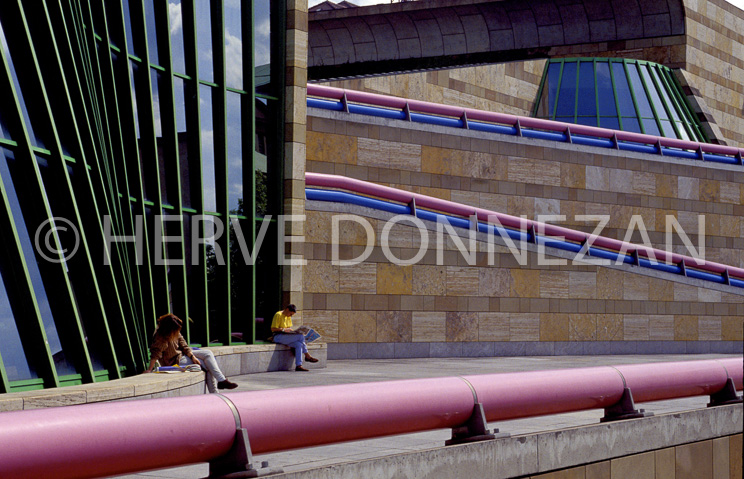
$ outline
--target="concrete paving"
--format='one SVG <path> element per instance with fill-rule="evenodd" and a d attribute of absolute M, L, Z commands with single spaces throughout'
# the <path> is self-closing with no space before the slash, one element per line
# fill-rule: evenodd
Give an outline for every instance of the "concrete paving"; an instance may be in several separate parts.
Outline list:
<path fill-rule="evenodd" d="M 709 354 L 702 355 L 573 356 L 527 357 L 507 358 L 503 357 L 381 360 L 342 360 L 328 361 L 327 368 L 304 373 L 285 371 L 254 374 L 230 378 L 241 386 L 237 391 L 245 391 L 405 379 L 439 377 L 507 372 L 589 367 L 594 366 L 741 357 L 734 355 Z M 450 430 L 433 431 L 360 441 L 254 456 L 254 462 L 258 468 L 262 461 L 269 461 L 270 466 L 283 468 L 285 472 L 290 472 L 414 451 L 441 447 L 451 434 Z M 572 413 L 521 419 L 488 424 L 491 429 L 497 428 L 513 436 L 599 423 L 603 410 L 591 410 Z M 190 479 L 208 476 L 207 463 L 145 472 L 115 477 L 122 479 L 168 478 L 173 479 Z M 644 403 L 639 406 L 657 415 L 706 407 L 708 395 L 690 398 Z"/>

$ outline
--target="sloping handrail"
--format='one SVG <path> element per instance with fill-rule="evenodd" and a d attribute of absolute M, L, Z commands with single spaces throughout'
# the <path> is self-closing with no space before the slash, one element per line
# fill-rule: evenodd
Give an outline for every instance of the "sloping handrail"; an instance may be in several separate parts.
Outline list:
<path fill-rule="evenodd" d="M 626 254 L 636 254 L 651 262 L 664 262 L 721 275 L 721 282 L 729 282 L 733 277 L 744 282 L 744 269 L 649 247 L 591 234 L 580 231 L 530 220 L 480 208 L 465 205 L 454 202 L 342 176 L 307 172 L 305 176 L 307 185 L 329 188 L 336 188 L 394 201 L 408 205 L 415 201 L 416 208 L 425 208 L 470 219 L 474 215 L 481 221 L 492 224 L 496 218 L 504 227 L 515 229 L 525 233 L 536 232 L 542 235 L 566 239 L 582 245 L 601 247 L 616 252 L 622 252 Z"/>
<path fill-rule="evenodd" d="M 323 108 L 328 106 L 310 97 L 316 97 L 340 102 L 339 109 L 358 113 L 375 114 L 374 110 L 365 107 L 364 105 L 399 110 L 399 118 L 411 119 L 414 114 L 434 115 L 451 121 L 437 123 L 436 118 L 417 118 L 423 121 L 474 129 L 476 122 L 484 122 L 488 124 L 507 125 L 510 129 L 498 128 L 494 130 L 484 125 L 480 125 L 484 130 L 521 136 L 532 136 L 537 138 L 573 142 L 595 146 L 628 150 L 741 165 L 744 149 L 720 145 L 597 127 L 487 111 L 440 104 L 319 85 L 307 84 L 308 106 Z M 544 132 L 559 132 L 560 137 L 549 134 Z"/>
<path fill-rule="evenodd" d="M 444 428 L 455 428 L 467 423 L 479 402 L 488 421 L 493 421 L 610 407 L 617 404 L 629 387 L 635 401 L 640 402 L 714 394 L 731 387 L 742 389 L 742 358 L 727 359 L 629 365 L 493 374 L 306 387 L 184 397 L 103 403 L 0 413 L 0 476 L 17 479 L 47 477 L 59 479 L 98 477 L 210 461 L 225 455 L 234 445 L 237 427 L 246 429 L 253 454 Z"/>

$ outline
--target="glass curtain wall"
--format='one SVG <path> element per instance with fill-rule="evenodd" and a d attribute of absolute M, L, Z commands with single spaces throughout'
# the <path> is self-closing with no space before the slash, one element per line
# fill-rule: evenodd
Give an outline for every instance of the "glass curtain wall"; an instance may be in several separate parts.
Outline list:
<path fill-rule="evenodd" d="M 671 70 L 661 65 L 640 60 L 597 58 L 554 59 L 548 63 L 542 82 L 533 116 L 558 121 L 695 141 L 707 141 Z"/>
<path fill-rule="evenodd" d="M 276 259 L 276 232 L 270 228 L 259 251 L 253 247 L 265 217 L 273 226 L 281 208 L 283 117 L 280 98 L 283 88 L 285 3 L 266 0 L 93 0 L 89 2 L 46 2 L 41 6 L 12 1 L 0 7 L 0 229 L 4 247 L 0 257 L 0 393 L 109 380 L 141 372 L 148 362 L 148 347 L 158 316 L 171 312 L 187 320 L 183 336 L 193 345 L 246 344 L 262 339 L 261 320 L 278 307 L 272 299 L 281 295 L 281 275 Z"/>

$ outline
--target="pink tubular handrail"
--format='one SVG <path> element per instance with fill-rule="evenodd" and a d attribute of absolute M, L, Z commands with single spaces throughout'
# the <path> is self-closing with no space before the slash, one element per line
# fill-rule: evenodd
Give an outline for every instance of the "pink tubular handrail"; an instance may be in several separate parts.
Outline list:
<path fill-rule="evenodd" d="M 530 117 L 526 117 L 407 99 L 320 85 L 308 84 L 307 91 L 308 96 L 355 102 L 364 104 L 404 110 L 407 106 L 408 111 L 460 118 L 466 115 L 469 120 L 483 121 L 493 123 L 547 130 L 565 133 L 569 127 L 571 134 L 577 134 L 649 145 L 659 145 L 667 147 L 733 156 L 744 154 L 744 149 L 714 144 L 696 142 L 672 138 L 655 136 L 638 133 L 554 121 Z"/>
<path fill-rule="evenodd" d="M 492 421 L 610 407 L 621 399 L 625 386 L 630 388 L 636 402 L 714 394 L 724 389 L 730 377 L 738 390 L 742 388 L 743 373 L 741 357 L 727 359 L 597 367 L 576 369 L 495 374 L 294 388 L 200 396 L 105 403 L 0 413 L 0 477 L 16 479 L 50 477 L 57 479 L 97 477 L 209 461 L 227 453 L 233 443 L 238 422 L 230 404 L 237 410 L 240 425 L 247 431 L 253 453 L 262 453 L 405 433 L 461 426 L 471 417 L 476 400 L 482 404 L 488 421 Z"/>
<path fill-rule="evenodd" d="M 468 206 L 437 198 L 342 176 L 307 172 L 305 175 L 306 185 L 340 189 L 407 204 L 415 199 L 416 206 L 468 218 L 472 215 L 477 215 L 478 220 L 493 223 L 496 218 L 503 226 L 527 232 L 532 228 L 539 233 L 547 236 L 560 237 L 579 243 L 586 242 L 592 246 L 596 246 L 618 252 L 632 253 L 636 252 L 643 257 L 673 264 L 684 263 L 685 267 L 721 274 L 727 272 L 731 276 L 744 279 L 744 269 L 657 249 L 591 234 L 563 227 L 543 223 L 475 207 Z"/>

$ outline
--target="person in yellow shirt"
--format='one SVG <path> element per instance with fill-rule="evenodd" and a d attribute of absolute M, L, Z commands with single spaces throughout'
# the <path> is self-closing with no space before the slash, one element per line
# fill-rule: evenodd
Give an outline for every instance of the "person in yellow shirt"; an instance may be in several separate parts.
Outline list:
<path fill-rule="evenodd" d="M 309 354 L 305 341 L 305 337 L 303 334 L 294 332 L 292 328 L 292 321 L 291 317 L 296 313 L 296 306 L 290 303 L 285 309 L 276 313 L 273 317 L 271 325 L 271 331 L 273 333 L 273 342 L 286 345 L 294 348 L 295 354 L 295 362 L 296 366 L 295 371 L 310 371 L 303 367 L 303 356 L 306 361 L 314 363 L 319 361 Z"/>

